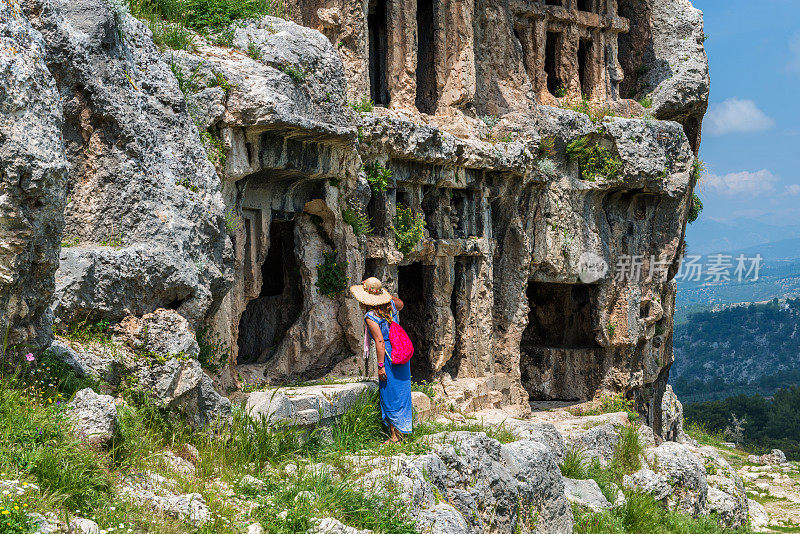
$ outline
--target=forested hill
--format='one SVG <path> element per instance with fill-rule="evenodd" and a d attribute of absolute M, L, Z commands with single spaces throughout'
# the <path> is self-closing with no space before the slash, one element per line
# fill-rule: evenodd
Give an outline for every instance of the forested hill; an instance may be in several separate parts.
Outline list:
<path fill-rule="evenodd" d="M 671 383 L 684 402 L 718 399 L 742 393 L 758 393 L 770 396 L 778 388 L 800 383 L 800 298 L 780 301 L 776 299 L 768 303 L 734 306 L 718 311 L 691 314 L 686 322 L 675 326 L 674 335 L 675 362 L 671 370 Z"/>

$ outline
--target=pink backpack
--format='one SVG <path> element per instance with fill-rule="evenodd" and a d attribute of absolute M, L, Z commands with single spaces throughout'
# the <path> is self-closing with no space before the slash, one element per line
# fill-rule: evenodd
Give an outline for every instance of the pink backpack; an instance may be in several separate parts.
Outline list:
<path fill-rule="evenodd" d="M 391 360 L 393 364 L 403 364 L 409 361 L 413 355 L 414 349 L 413 345 L 409 337 L 403 328 L 397 323 L 393 321 L 390 324 L 389 339 L 391 346 Z"/>
<path fill-rule="evenodd" d="M 414 349 L 413 345 L 409 337 L 403 328 L 396 321 L 391 321 L 389 328 L 389 341 L 392 347 L 391 354 L 391 358 L 392 364 L 403 364 L 409 361 L 413 355 Z M 367 328 L 365 324 L 364 341 L 364 357 L 365 363 L 369 353 L 369 341 Z M 396 317 L 397 311 L 392 302 L 393 313 Z"/>

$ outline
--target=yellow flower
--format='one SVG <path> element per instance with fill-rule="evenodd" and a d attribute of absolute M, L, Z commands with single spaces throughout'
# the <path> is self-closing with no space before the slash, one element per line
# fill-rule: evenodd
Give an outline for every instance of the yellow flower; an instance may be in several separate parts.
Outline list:
<path fill-rule="evenodd" d="M 10 514 L 10 511 L 8 510 L 3 510 L 2 513 L 2 515 L 6 515 Z"/>

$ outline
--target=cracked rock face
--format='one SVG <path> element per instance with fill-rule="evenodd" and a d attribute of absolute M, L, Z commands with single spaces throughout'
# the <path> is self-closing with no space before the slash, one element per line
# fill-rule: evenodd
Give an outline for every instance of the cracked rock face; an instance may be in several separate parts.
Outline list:
<path fill-rule="evenodd" d="M 141 315 L 162 306 L 176 308 L 196 326 L 218 301 L 227 283 L 224 263 L 229 244 L 225 232 L 219 177 L 208 160 L 170 66 L 163 60 L 144 24 L 123 12 L 114 13 L 107 3 L 97 0 L 73 2 L 28 0 L 22 5 L 32 25 L 43 35 L 46 47 L 42 55 L 56 83 L 63 106 L 62 131 L 65 147 L 56 151 L 69 162 L 68 203 L 65 212 L 64 240 L 75 246 L 62 249 L 56 281 L 56 298 L 53 309 L 64 322 L 89 315 L 118 321 L 128 314 Z"/>
<path fill-rule="evenodd" d="M 53 275 L 58 265 L 58 253 L 64 222 L 63 214 L 67 171 L 67 161 L 61 133 L 63 122 L 62 108 L 55 82 L 46 65 L 46 41 L 24 16 L 17 1 L 0 4 L 0 215 L 0 323 L 7 345 L 22 345 L 35 349 L 48 347 L 51 337 L 51 316 L 48 309 L 53 290 Z"/>

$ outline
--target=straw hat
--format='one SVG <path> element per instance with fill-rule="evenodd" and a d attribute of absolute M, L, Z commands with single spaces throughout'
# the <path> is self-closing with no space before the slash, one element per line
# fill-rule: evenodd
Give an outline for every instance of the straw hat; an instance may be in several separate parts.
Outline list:
<path fill-rule="evenodd" d="M 350 290 L 354 297 L 361 303 L 368 306 L 377 306 L 389 303 L 392 299 L 391 295 L 383 288 L 380 280 L 374 277 L 370 277 L 362 282 L 362 284 L 351 286 Z"/>

